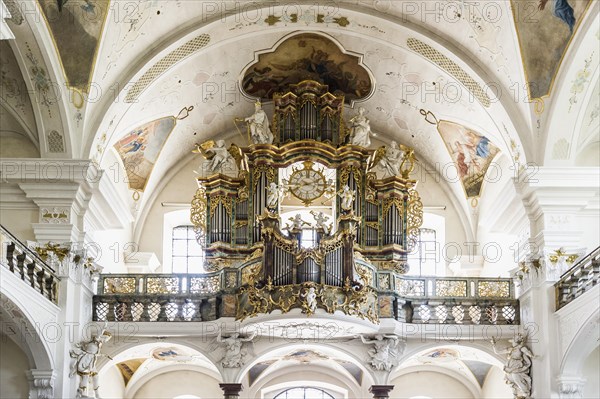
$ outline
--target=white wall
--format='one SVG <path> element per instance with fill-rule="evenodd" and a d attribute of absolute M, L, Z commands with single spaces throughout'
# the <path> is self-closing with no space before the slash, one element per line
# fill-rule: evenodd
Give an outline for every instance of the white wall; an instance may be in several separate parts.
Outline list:
<path fill-rule="evenodd" d="M 10 339 L 5 335 L 0 335 L 0 398 L 7 399 L 15 399 L 20 398 L 25 399 L 29 397 L 29 385 L 27 380 L 26 373 L 30 369 L 27 357 L 23 351 Z"/>
<path fill-rule="evenodd" d="M 583 377 L 587 379 L 587 381 L 584 387 L 583 397 L 592 399 L 600 398 L 600 377 L 599 379 L 600 371 L 600 345 L 590 354 L 583 364 Z"/>
<path fill-rule="evenodd" d="M 184 395 L 196 395 L 202 399 L 223 398 L 223 392 L 219 386 L 219 381 L 205 374 L 192 371 L 174 371 L 158 375 L 147 382 L 134 394 L 134 399 L 171 399 L 177 396 Z"/>
<path fill-rule="evenodd" d="M 390 384 L 396 386 L 390 393 L 390 398 L 399 399 L 411 398 L 417 396 L 421 396 L 430 397 L 434 399 L 475 399 L 470 390 L 462 383 L 456 379 L 446 375 L 432 371 L 418 371 L 403 375 L 392 380 Z"/>
<path fill-rule="evenodd" d="M 489 371 L 484 381 L 482 388 L 482 399 L 513 399 L 512 389 L 505 382 L 504 378 L 505 374 L 500 368 L 496 366 L 492 366 Z"/>
<path fill-rule="evenodd" d="M 39 217 L 39 209 L 0 209 L 0 223 L 12 234 L 23 243 L 28 240 L 35 240 L 34 232 L 32 227 L 32 223 L 38 223 Z"/>
<path fill-rule="evenodd" d="M 106 399 L 123 399 L 125 390 L 125 385 L 124 380 L 120 371 L 116 366 L 112 366 L 102 371 L 99 376 L 100 381 L 100 385 L 99 392 L 101 398 Z"/>

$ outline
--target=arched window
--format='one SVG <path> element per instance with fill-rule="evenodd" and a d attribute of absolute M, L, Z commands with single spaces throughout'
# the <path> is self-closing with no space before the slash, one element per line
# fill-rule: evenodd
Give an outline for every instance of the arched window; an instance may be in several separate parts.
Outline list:
<path fill-rule="evenodd" d="M 288 389 L 276 395 L 273 399 L 336 399 L 332 395 L 320 389 L 305 387 L 298 387 L 294 388 Z"/>
<path fill-rule="evenodd" d="M 204 252 L 202 247 L 197 242 L 193 226 L 181 225 L 173 228 L 172 233 L 172 269 L 173 273 L 201 273 L 204 271 L 203 267 L 204 261 Z"/>
<path fill-rule="evenodd" d="M 436 230 L 427 228 L 420 228 L 415 247 L 409 255 L 408 261 L 410 266 L 409 275 L 430 276 L 436 275 L 436 270 L 438 251 L 436 236 Z"/>

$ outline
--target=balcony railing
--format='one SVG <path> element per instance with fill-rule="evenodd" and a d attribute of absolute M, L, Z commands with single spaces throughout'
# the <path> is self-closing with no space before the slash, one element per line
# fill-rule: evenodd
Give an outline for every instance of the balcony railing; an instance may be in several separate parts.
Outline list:
<path fill-rule="evenodd" d="M 593 251 L 577 263 L 569 270 L 562 275 L 560 280 L 555 284 L 556 294 L 556 308 L 557 310 L 565 306 L 600 282 L 600 246 Z"/>
<path fill-rule="evenodd" d="M 116 274 L 100 275 L 98 293 L 94 298 L 93 318 L 97 321 L 207 321 L 223 317 L 223 307 L 235 308 L 235 295 L 247 281 L 245 274 L 251 267 L 224 269 L 218 272 L 203 274 Z M 398 276 L 391 271 L 374 272 L 378 294 L 391 297 L 395 307 L 394 318 L 409 323 L 482 324 L 519 324 L 519 304 L 515 297 L 514 285 L 511 279 L 417 277 Z"/>
<path fill-rule="evenodd" d="M 2 226 L 0 226 L 0 241 L 2 253 L 2 267 L 6 268 L 52 302 L 57 303 L 57 287 L 59 280 L 54 269 L 47 264 L 34 252 L 16 238 Z"/>

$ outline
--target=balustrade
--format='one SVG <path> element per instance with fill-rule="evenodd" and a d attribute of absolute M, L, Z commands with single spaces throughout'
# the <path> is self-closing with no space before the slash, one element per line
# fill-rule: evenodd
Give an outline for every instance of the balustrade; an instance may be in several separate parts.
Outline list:
<path fill-rule="evenodd" d="M 54 269 L 41 259 L 37 254 L 16 238 L 2 226 L 0 226 L 0 241 L 2 253 L 1 260 L 2 266 L 6 268 L 22 280 L 31 286 L 35 290 L 53 302 L 57 304 L 57 285 L 59 281 Z"/>
<path fill-rule="evenodd" d="M 577 263 L 570 269 L 562 275 L 560 280 L 555 284 L 556 296 L 556 310 L 560 309 L 596 285 L 600 280 L 600 246 L 593 251 Z"/>

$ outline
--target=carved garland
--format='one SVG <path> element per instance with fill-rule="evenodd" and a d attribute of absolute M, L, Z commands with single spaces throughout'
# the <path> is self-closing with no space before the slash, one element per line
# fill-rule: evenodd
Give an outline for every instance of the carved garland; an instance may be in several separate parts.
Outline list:
<path fill-rule="evenodd" d="M 408 245 L 408 249 L 412 250 L 418 239 L 419 229 L 423 222 L 423 205 L 420 199 L 418 192 L 413 188 L 409 188 L 409 198 L 407 210 L 407 215 L 408 221 L 407 225 Z"/>

